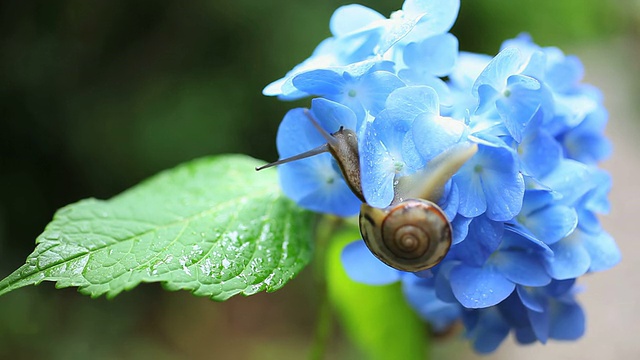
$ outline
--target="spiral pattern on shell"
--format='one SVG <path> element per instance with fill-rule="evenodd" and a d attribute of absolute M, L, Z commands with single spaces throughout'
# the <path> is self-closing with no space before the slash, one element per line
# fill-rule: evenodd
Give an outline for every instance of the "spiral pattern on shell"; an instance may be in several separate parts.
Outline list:
<path fill-rule="evenodd" d="M 405 271 L 419 271 L 431 268 L 440 262 L 446 255 L 451 245 L 452 235 L 451 225 L 442 210 L 432 202 L 420 199 L 409 199 L 386 209 L 377 209 L 363 204 L 360 216 L 361 233 L 365 242 L 374 255 L 389 266 Z"/>

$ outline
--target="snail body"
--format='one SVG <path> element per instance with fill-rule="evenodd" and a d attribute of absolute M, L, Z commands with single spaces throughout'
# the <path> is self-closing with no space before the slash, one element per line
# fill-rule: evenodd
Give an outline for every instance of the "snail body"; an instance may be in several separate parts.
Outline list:
<path fill-rule="evenodd" d="M 394 190 L 394 199 L 391 205 L 386 208 L 376 208 L 367 204 L 362 192 L 359 154 L 356 134 L 352 130 L 341 128 L 335 133 L 330 134 L 323 129 L 307 110 L 305 115 L 328 142 L 324 145 L 301 154 L 256 168 L 257 170 L 301 159 L 325 152 L 330 152 L 338 164 L 344 178 L 351 190 L 362 202 L 359 218 L 359 224 L 362 237 L 370 251 L 384 263 L 398 270 L 413 272 L 429 269 L 438 264 L 446 255 L 452 243 L 452 227 L 442 209 L 435 203 L 440 197 L 445 184 L 451 177 L 477 150 L 477 145 L 466 143 L 455 145 L 430 161 L 426 168 L 416 174 L 400 178 Z"/>

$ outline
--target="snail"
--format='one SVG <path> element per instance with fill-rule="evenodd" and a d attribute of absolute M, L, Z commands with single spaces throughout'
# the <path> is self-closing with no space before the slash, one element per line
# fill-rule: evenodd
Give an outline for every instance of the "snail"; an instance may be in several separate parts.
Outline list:
<path fill-rule="evenodd" d="M 362 202 L 359 218 L 359 224 L 362 237 L 370 251 L 382 262 L 398 270 L 414 272 L 430 269 L 439 263 L 447 254 L 452 242 L 452 227 L 442 209 L 435 203 L 441 196 L 445 184 L 462 165 L 476 153 L 478 145 L 465 142 L 453 146 L 431 160 L 424 169 L 413 175 L 401 177 L 394 188 L 394 199 L 387 208 L 376 208 L 367 204 L 362 191 L 360 172 L 360 160 L 356 133 L 352 130 L 341 127 L 338 131 L 330 134 L 320 126 L 307 109 L 305 115 L 325 139 L 327 143 L 309 151 L 255 168 L 260 170 L 326 152 L 330 152 L 337 163 L 347 184 L 353 192 Z"/>

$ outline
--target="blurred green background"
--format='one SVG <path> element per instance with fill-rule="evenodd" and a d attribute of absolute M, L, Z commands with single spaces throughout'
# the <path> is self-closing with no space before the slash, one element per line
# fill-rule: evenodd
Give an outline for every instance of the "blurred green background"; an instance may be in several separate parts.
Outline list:
<path fill-rule="evenodd" d="M 318 42 L 329 35 L 328 22 L 333 10 L 349 1 L 242 0 L 230 1 L 4 1 L 0 2 L 0 277 L 4 277 L 21 264 L 34 247 L 34 240 L 59 207 L 86 197 L 109 198 L 159 171 L 198 157 L 219 153 L 238 152 L 269 160 L 276 159 L 275 135 L 279 121 L 288 109 L 309 104 L 305 101 L 286 103 L 260 95 L 262 88 L 309 55 Z M 155 284 L 143 285 L 110 301 L 81 296 L 72 289 L 56 290 L 51 283 L 16 291 L 0 298 L 0 359 L 133 359 L 234 358 L 238 359 L 299 358 L 311 348 L 317 303 L 312 271 L 308 269 L 282 291 L 216 303 L 184 293 L 168 293 Z M 605 1 L 595 0 L 462 0 L 461 14 L 452 32 L 459 37 L 462 50 L 496 53 L 502 41 L 527 30 L 540 45 L 558 45 L 569 52 L 593 44 L 608 52 L 607 44 L 621 39 L 631 44 L 639 43 L 640 1 L 630 0 Z M 359 355 L 335 330 L 328 355 L 350 359 Z M 386 15 L 401 6 L 401 0 L 360 1 Z"/>

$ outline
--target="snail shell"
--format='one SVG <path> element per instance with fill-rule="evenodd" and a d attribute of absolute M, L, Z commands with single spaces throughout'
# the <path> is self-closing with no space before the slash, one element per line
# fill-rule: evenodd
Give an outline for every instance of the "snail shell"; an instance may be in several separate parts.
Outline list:
<path fill-rule="evenodd" d="M 428 269 L 438 264 L 446 255 L 451 245 L 452 239 L 452 228 L 443 211 L 434 203 L 426 200 L 418 199 L 409 199 L 384 209 L 375 208 L 366 204 L 362 205 L 359 219 L 361 235 L 371 252 L 384 263 L 399 270 L 414 272 Z"/>

